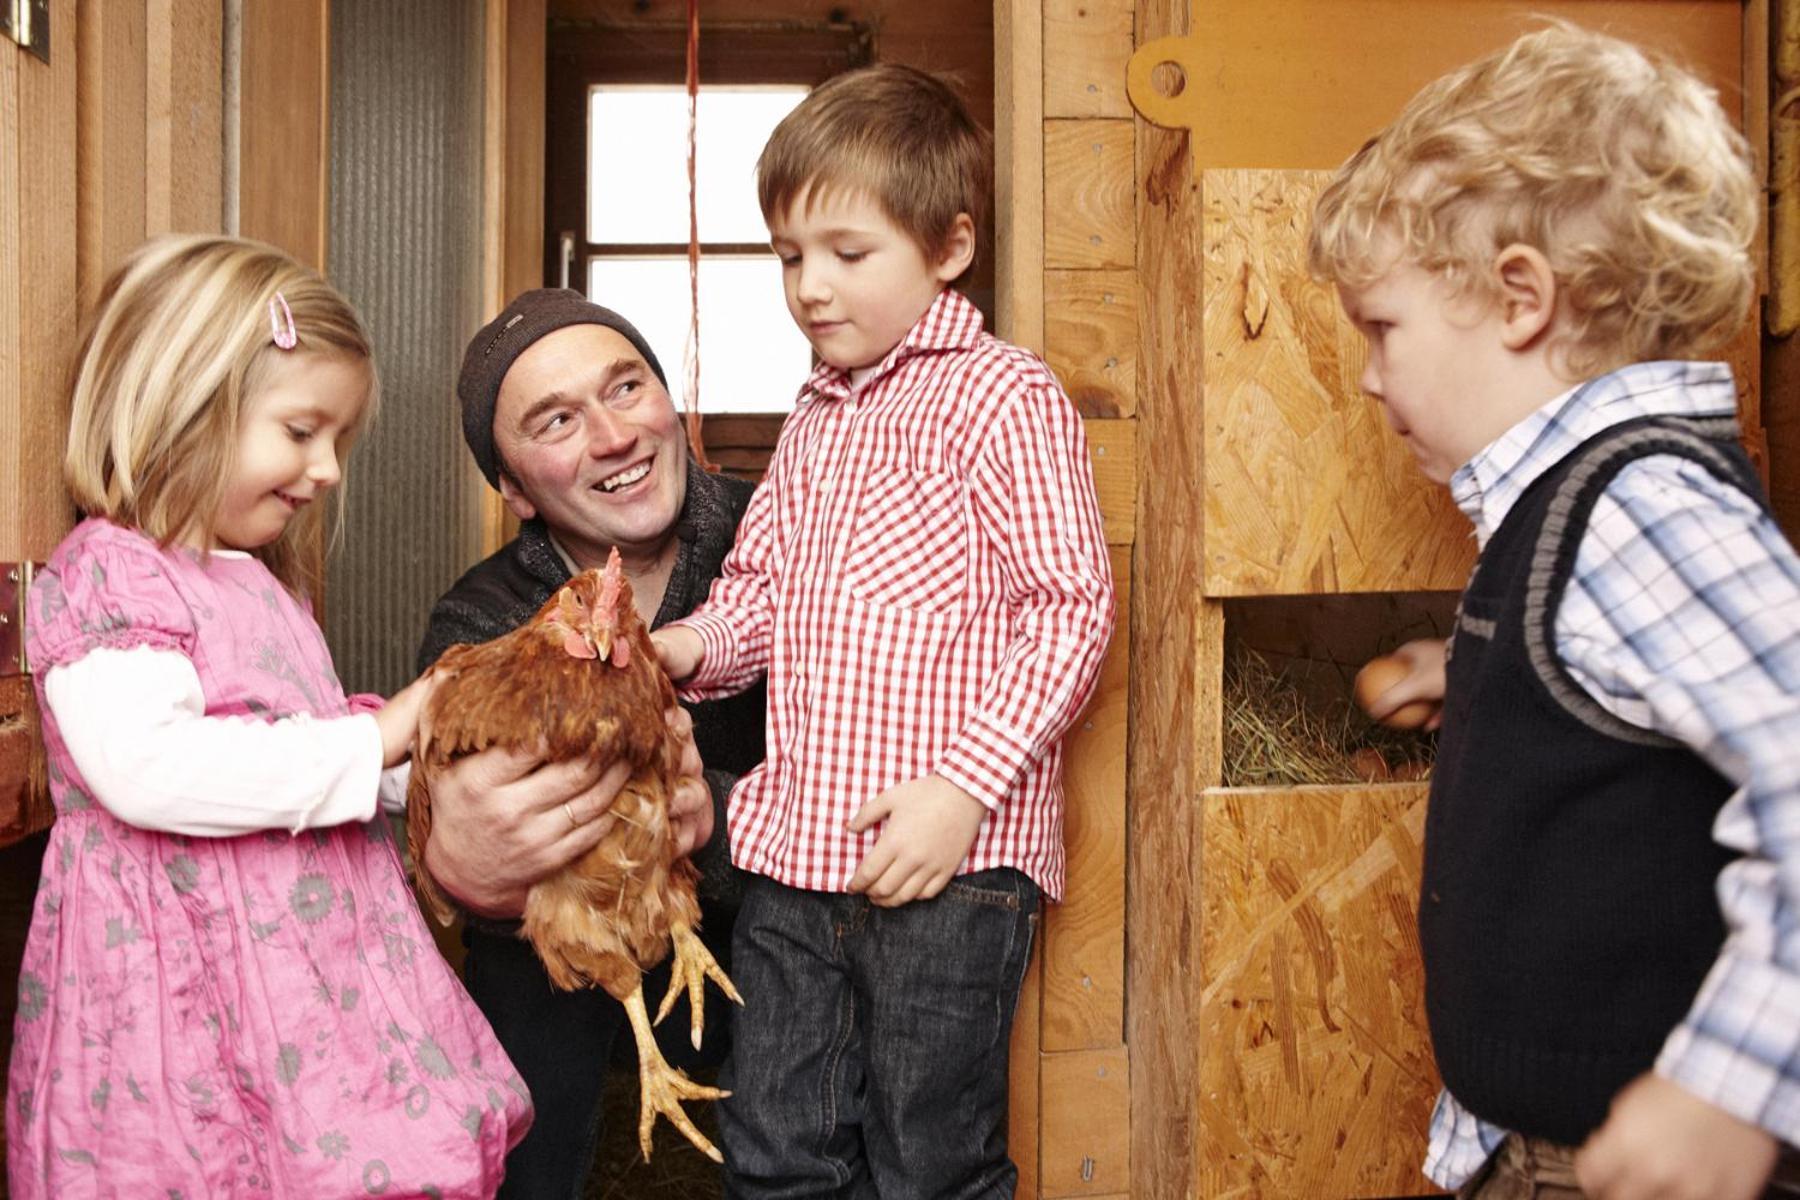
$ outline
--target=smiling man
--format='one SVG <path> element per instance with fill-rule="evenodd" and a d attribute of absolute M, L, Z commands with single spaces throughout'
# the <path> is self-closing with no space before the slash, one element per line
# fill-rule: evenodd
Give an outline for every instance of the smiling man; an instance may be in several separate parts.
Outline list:
<path fill-rule="evenodd" d="M 521 625 L 576 572 L 603 564 L 617 546 L 642 617 L 653 628 L 685 615 L 704 600 L 735 534 L 753 485 L 705 472 L 692 462 L 659 362 L 636 329 L 621 316 L 569 290 L 540 289 L 522 293 L 469 343 L 458 385 L 466 442 L 484 475 L 521 522 L 517 537 L 466 573 L 435 605 L 419 656 L 421 671 L 454 643 L 487 641 Z M 526 889 L 597 844 L 620 773 L 585 779 L 569 763 L 543 767 L 493 750 L 465 759 L 433 792 L 433 827 L 423 866 L 467 909 L 465 981 L 533 1095 L 537 1113 L 532 1130 L 508 1158 L 502 1198 L 578 1195 L 599 1139 L 599 1098 L 623 1007 L 600 990 L 564 994 L 553 989 L 532 949 L 515 932 Z M 735 899 L 721 807 L 737 775 L 762 760 L 764 699 L 757 693 L 688 707 L 712 802 L 694 822 L 706 938 L 717 954 L 728 946 Z M 667 982 L 666 966 L 646 981 L 646 994 L 660 995 Z M 675 1016 L 663 1027 L 686 1031 L 686 1018 Z M 663 1046 L 676 1065 L 679 1036 Z M 709 1044 L 704 1055 L 716 1060 L 723 1046 Z M 723 1031 L 708 1024 L 709 1043 Z"/>

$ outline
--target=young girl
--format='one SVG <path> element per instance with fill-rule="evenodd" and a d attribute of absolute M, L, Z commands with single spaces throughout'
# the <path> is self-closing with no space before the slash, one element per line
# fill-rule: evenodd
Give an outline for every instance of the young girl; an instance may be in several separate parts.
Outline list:
<path fill-rule="evenodd" d="M 206 1197 L 491 1196 L 531 1114 L 524 1086 L 423 927 L 377 802 L 378 780 L 407 755 L 427 682 L 415 682 L 389 702 L 344 696 L 303 593 L 301 563 L 320 530 L 322 497 L 339 480 L 344 456 L 377 404 L 368 338 L 351 306 L 320 278 L 272 248 L 234 239 L 186 236 L 148 242 L 110 280 L 80 358 L 64 477 L 86 518 L 58 547 L 29 594 L 29 639 L 58 818 L 47 850 L 21 975 L 7 1110 L 8 1173 L 14 1198 L 119 1195 Z"/>

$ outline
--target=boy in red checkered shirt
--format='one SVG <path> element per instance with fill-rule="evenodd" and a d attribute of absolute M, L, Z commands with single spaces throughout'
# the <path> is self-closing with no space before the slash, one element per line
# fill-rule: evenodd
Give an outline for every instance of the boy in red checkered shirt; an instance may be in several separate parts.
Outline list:
<path fill-rule="evenodd" d="M 840 76 L 817 88 L 774 132 L 758 163 L 759 197 L 782 268 L 788 307 L 822 360 L 804 386 L 706 606 L 655 634 L 665 665 L 690 699 L 725 696 L 769 676 L 768 759 L 737 785 L 728 808 L 734 861 L 752 876 L 734 934 L 732 972 L 746 997 L 722 1083 L 734 1093 L 719 1110 L 731 1196 L 879 1193 L 883 1198 L 1012 1196 L 1017 1174 L 1004 1145 L 1010 1024 L 1043 897 L 1059 899 L 1064 875 L 1060 739 L 1093 693 L 1114 613 L 1110 568 L 1079 415 L 1041 359 L 984 333 L 980 312 L 952 286 L 971 268 L 991 177 L 990 142 L 951 90 L 929 74 L 888 64 Z"/>

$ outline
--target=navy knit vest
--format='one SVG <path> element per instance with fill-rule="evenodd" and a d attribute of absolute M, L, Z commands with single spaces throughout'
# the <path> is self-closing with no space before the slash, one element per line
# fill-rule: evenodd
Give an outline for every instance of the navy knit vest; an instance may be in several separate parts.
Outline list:
<path fill-rule="evenodd" d="M 1714 884 L 1731 856 L 1711 839 L 1711 824 L 1733 786 L 1686 747 L 1608 715 L 1574 682 L 1554 651 L 1554 618 L 1595 502 L 1608 482 L 1631 460 L 1669 453 L 1689 459 L 1766 505 L 1754 471 L 1734 442 L 1732 421 L 1644 418 L 1599 433 L 1531 484 L 1487 544 L 1462 599 L 1449 662 L 1443 726 L 1427 815 L 1420 921 L 1429 1023 L 1444 1084 L 1473 1113 L 1506 1129 L 1575 1146 L 1603 1121 L 1618 1089 L 1651 1066 L 1667 1036 L 1686 1014 L 1724 939 Z"/>

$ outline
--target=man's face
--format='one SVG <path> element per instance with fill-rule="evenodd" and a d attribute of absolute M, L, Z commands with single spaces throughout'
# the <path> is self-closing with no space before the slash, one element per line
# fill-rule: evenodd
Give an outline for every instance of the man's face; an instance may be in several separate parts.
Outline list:
<path fill-rule="evenodd" d="M 666 548 L 685 498 L 686 452 L 679 421 L 667 391 L 641 355 L 622 334 L 605 326 L 582 324 L 563 327 L 539 339 L 514 362 L 501 383 L 494 416 L 494 438 L 501 465 L 500 490 L 510 509 L 522 520 L 538 515 L 582 567 L 602 565 L 611 545 L 628 556 L 654 556 Z"/>

